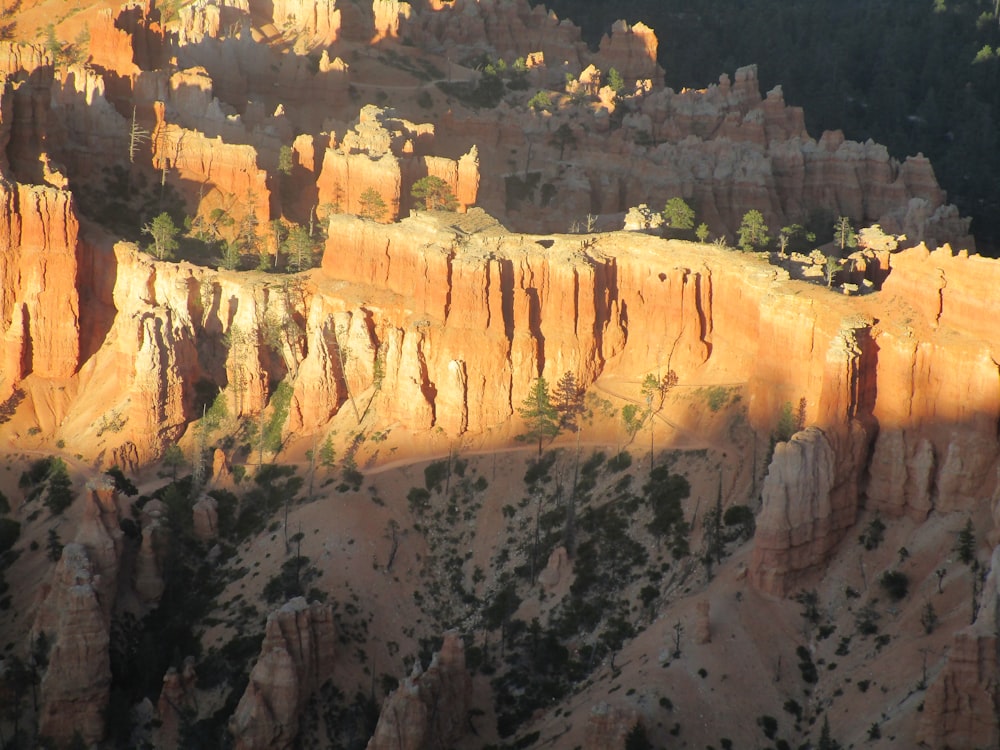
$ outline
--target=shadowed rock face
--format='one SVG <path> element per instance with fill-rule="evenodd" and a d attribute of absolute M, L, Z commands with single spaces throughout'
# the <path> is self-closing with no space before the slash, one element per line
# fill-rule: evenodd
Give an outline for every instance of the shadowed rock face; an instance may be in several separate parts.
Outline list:
<path fill-rule="evenodd" d="M 309 604 L 299 597 L 291 600 L 268 617 L 260 655 L 250 675 L 249 683 L 230 722 L 230 730 L 235 740 L 235 747 L 244 750 L 291 747 L 298 732 L 299 717 L 310 696 L 333 674 L 336 637 L 332 606 L 317 603 Z"/>
<path fill-rule="evenodd" d="M 441 650 L 435 653 L 427 670 L 421 670 L 419 663 L 415 665 L 413 673 L 385 699 L 374 735 L 367 746 L 368 750 L 429 750 L 433 748 L 451 746 L 462 738 L 467 730 L 467 715 L 472 680 L 466 670 L 464 648 L 460 635 L 454 632 L 445 633 Z"/>
<path fill-rule="evenodd" d="M 916 739 L 936 750 L 961 747 L 995 747 L 1000 741 L 1000 665 L 997 640 L 1000 599 L 998 595 L 998 576 L 1000 572 L 1000 548 L 993 552 L 990 572 L 984 584 L 981 604 L 976 622 L 956 633 L 944 667 L 929 687 Z"/>

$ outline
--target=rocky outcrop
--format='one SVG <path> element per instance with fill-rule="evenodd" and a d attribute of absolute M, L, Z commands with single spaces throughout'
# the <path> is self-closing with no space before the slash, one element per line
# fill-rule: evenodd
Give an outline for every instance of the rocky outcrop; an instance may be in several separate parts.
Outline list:
<path fill-rule="evenodd" d="M 295 33 L 299 39 L 298 44 L 311 48 L 328 45 L 335 43 L 340 35 L 342 13 L 335 0 L 279 0 L 270 5 L 273 23 L 279 29 L 286 33 Z"/>
<path fill-rule="evenodd" d="M 210 541 L 218 537 L 218 503 L 214 498 L 208 495 L 202 495 L 192 507 L 193 523 L 193 532 L 198 539 L 204 541 Z"/>
<path fill-rule="evenodd" d="M 541 5 L 532 6 L 525 0 L 507 3 L 484 3 L 473 0 L 431 0 L 428 10 L 401 24 L 401 33 L 409 36 L 422 46 L 433 49 L 438 47 L 448 49 L 453 60 L 462 60 L 474 57 L 483 51 L 484 43 L 499 57 L 512 64 L 517 58 L 540 57 L 555 62 L 548 67 L 545 83 L 555 85 L 564 83 L 564 72 L 581 70 L 590 56 L 579 29 L 568 21 L 560 21 L 556 15 Z"/>
<path fill-rule="evenodd" d="M 180 672 L 172 666 L 165 673 L 161 690 L 156 706 L 156 714 L 160 722 L 155 731 L 156 744 L 157 748 L 173 748 L 179 746 L 180 732 L 185 713 L 197 709 L 196 691 L 197 677 L 194 666 L 195 660 L 189 656 L 184 662 Z"/>
<path fill-rule="evenodd" d="M 238 750 L 286 749 L 291 747 L 297 734 L 299 717 L 308 699 L 333 673 L 336 638 L 332 606 L 317 603 L 309 604 L 299 596 L 268 616 L 261 653 L 250 675 L 249 683 L 230 721 L 229 727 Z"/>
<path fill-rule="evenodd" d="M 429 750 L 433 748 L 454 746 L 464 735 L 467 729 L 467 712 L 471 687 L 471 678 L 466 670 L 464 646 L 461 637 L 454 631 L 445 634 L 441 649 L 433 657 L 427 669 L 422 670 L 418 661 L 413 672 L 385 700 L 374 735 L 367 745 L 367 750 Z"/>
<path fill-rule="evenodd" d="M 47 668 L 41 683 L 39 733 L 61 743 L 67 743 L 77 731 L 88 744 L 104 738 L 105 728 L 104 712 L 109 699 L 111 680 L 109 649 L 109 622 L 104 611 L 108 605 L 101 598 L 102 582 L 86 546 L 78 542 L 65 545 L 50 589 L 32 631 L 33 642 L 43 632 L 51 646 Z"/>
<path fill-rule="evenodd" d="M 955 634 L 945 665 L 928 689 L 916 737 L 918 742 L 933 749 L 995 747 L 1000 743 L 1000 658 L 998 654 L 998 619 L 1000 615 L 1000 596 L 998 592 L 998 577 L 1000 573 L 1000 548 L 994 550 L 991 569 L 984 585 L 982 602 L 976 622 Z"/>
<path fill-rule="evenodd" d="M 432 155 L 435 145 L 435 129 L 433 124 L 416 124 L 397 118 L 391 111 L 368 105 L 361 110 L 357 124 L 345 133 L 339 144 L 332 144 L 326 150 L 317 184 L 319 206 L 328 206 L 327 211 L 361 214 L 363 209 L 361 197 L 367 190 L 375 190 L 386 205 L 381 221 L 392 221 L 407 213 L 414 205 L 410 193 L 414 183 L 426 175 L 443 179 L 459 202 L 459 210 L 465 210 L 476 201 L 479 182 L 477 152 L 474 148 L 456 161 Z"/>
<path fill-rule="evenodd" d="M 42 587 L 31 633 L 32 644 L 43 636 L 50 646 L 48 665 L 41 683 L 40 696 L 39 733 L 65 744 L 78 731 L 86 743 L 98 742 L 105 735 L 105 714 L 110 694 L 110 630 L 112 613 L 118 593 L 123 538 L 113 492 L 108 485 L 88 489 L 83 516 L 74 542 L 65 545 L 50 582 Z"/>
<path fill-rule="evenodd" d="M 998 447 L 994 416 L 1000 409 L 996 337 L 973 300 L 992 283 L 999 280 L 997 264 L 944 247 L 933 252 L 918 247 L 890 255 L 890 273 L 881 291 L 890 306 L 901 305 L 909 322 L 902 325 L 885 320 L 873 333 L 878 350 L 878 392 L 872 413 L 881 426 L 869 472 L 868 498 L 888 516 L 906 514 L 920 520 L 932 509 L 947 511 L 966 507 L 991 495 Z"/>
<path fill-rule="evenodd" d="M 618 20 L 613 26 L 610 34 L 603 37 L 600 43 L 599 50 L 602 64 L 609 70 L 613 67 L 620 73 L 627 86 L 631 87 L 637 80 L 650 79 L 662 85 L 663 79 L 663 71 L 656 62 L 657 58 L 658 41 L 652 29 L 640 22 L 631 26 L 622 20 Z"/>
<path fill-rule="evenodd" d="M 762 491 L 763 508 L 758 518 L 752 559 L 749 568 L 749 579 L 758 589 L 783 596 L 796 587 L 801 574 L 817 568 L 827 560 L 847 530 L 854 524 L 857 513 L 857 475 L 864 464 L 854 461 L 845 461 L 839 456 L 825 433 L 818 428 L 810 427 L 792 437 L 790 441 L 777 444 Z M 858 426 L 852 439 L 864 446 L 864 432 Z"/>

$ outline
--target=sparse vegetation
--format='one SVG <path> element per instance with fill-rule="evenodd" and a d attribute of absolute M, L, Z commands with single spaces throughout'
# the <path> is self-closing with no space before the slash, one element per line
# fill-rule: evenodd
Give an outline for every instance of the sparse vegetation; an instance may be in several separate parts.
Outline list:
<path fill-rule="evenodd" d="M 886 528 L 884 523 L 881 519 L 880 515 L 877 510 L 875 515 L 865 528 L 864 532 L 860 535 L 858 541 L 865 549 L 870 551 L 875 549 L 880 545 L 884 538 L 884 533 Z"/>

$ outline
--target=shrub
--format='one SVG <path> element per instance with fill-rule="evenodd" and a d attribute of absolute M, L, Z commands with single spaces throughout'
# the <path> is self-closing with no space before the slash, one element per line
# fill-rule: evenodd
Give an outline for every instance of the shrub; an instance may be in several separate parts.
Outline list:
<path fill-rule="evenodd" d="M 726 405 L 729 397 L 729 390 L 723 386 L 713 386 L 708 388 L 707 393 L 707 402 L 709 409 L 713 412 L 717 412 Z"/>
<path fill-rule="evenodd" d="M 423 488 L 414 487 L 407 493 L 407 498 L 410 510 L 414 515 L 421 516 L 429 509 L 429 505 L 430 495 L 429 491 Z"/>
<path fill-rule="evenodd" d="M 448 474 L 448 463 L 445 461 L 438 461 L 428 465 L 424 468 L 425 486 L 428 491 L 440 492 L 442 488 L 441 486 Z"/>
<path fill-rule="evenodd" d="M 862 635 L 871 635 L 878 632 L 877 620 L 879 619 L 879 615 L 870 604 L 863 607 L 856 612 L 855 622 L 858 632 Z"/>
<path fill-rule="evenodd" d="M 138 494 L 138 490 L 134 483 L 126 477 L 119 467 L 113 466 L 104 473 L 113 480 L 116 491 L 129 497 L 133 497 Z"/>
<path fill-rule="evenodd" d="M 773 717 L 766 715 L 762 715 L 757 718 L 757 724 L 762 730 L 766 738 L 770 739 L 774 739 L 776 735 L 778 727 L 777 720 Z"/>
<path fill-rule="evenodd" d="M 815 684 L 818 680 L 818 675 L 816 667 L 807 648 L 803 646 L 799 646 L 796 650 L 796 654 L 800 660 L 798 664 L 803 681 L 809 684 Z"/>
<path fill-rule="evenodd" d="M 618 472 L 623 471 L 631 465 L 632 461 L 632 457 L 628 451 L 622 451 L 607 461 L 608 470 L 612 472 Z"/>
<path fill-rule="evenodd" d="M 867 550 L 871 551 L 878 547 L 884 537 L 885 525 L 882 521 L 878 512 L 876 512 L 875 516 L 867 526 L 863 534 L 859 536 L 859 543 Z"/>
<path fill-rule="evenodd" d="M 931 634 L 937 626 L 938 618 L 934 607 L 931 602 L 927 602 L 924 607 L 921 614 L 921 623 L 925 630 L 925 634 Z"/>
<path fill-rule="evenodd" d="M 0 554 L 1 554 L 12 548 L 19 536 L 20 530 L 20 523 L 11 519 L 4 518 L 0 518 Z"/>
<path fill-rule="evenodd" d="M 723 522 L 726 527 L 734 528 L 739 538 L 745 541 L 749 539 L 753 536 L 755 529 L 755 518 L 752 509 L 745 505 L 734 505 L 726 509 L 723 515 Z"/>
<path fill-rule="evenodd" d="M 53 458 L 47 479 L 48 489 L 45 500 L 45 505 L 53 515 L 59 515 L 73 503 L 72 483 L 68 475 L 65 463 L 59 458 Z"/>
<path fill-rule="evenodd" d="M 898 571 L 886 571 L 880 578 L 879 583 L 882 588 L 893 601 L 899 601 L 905 598 L 908 592 L 909 580 L 905 573 Z"/>

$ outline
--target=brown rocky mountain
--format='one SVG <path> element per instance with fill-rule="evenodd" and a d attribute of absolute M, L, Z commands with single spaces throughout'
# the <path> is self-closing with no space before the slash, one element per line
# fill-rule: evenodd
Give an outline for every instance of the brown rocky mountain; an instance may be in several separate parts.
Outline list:
<path fill-rule="evenodd" d="M 1000 340 L 991 319 L 1000 264 L 981 258 L 923 156 L 896 160 L 880 145 L 809 134 L 779 88 L 761 95 L 752 65 L 702 91 L 664 89 L 652 29 L 618 23 L 593 52 L 572 25 L 524 2 L 338 3 L 328 0 L 115 7 L 19 0 L 0 48 L 0 506 L 0 737 L 5 745 L 208 747 L 501 747 L 748 746 L 816 743 L 824 721 L 844 746 L 989 748 L 999 737 L 996 554 L 1000 483 Z M 829 243 L 809 254 L 734 250 L 742 217 L 756 209 L 771 229 L 847 218 L 886 241 L 852 253 Z M 684 197 L 716 243 L 695 243 L 649 227 L 668 198 Z M 535 452 L 529 411 L 541 377 L 569 426 Z M 178 224 L 177 260 L 156 257 L 157 221 Z M 455 210 L 419 210 L 425 178 L 436 178 Z"/>

